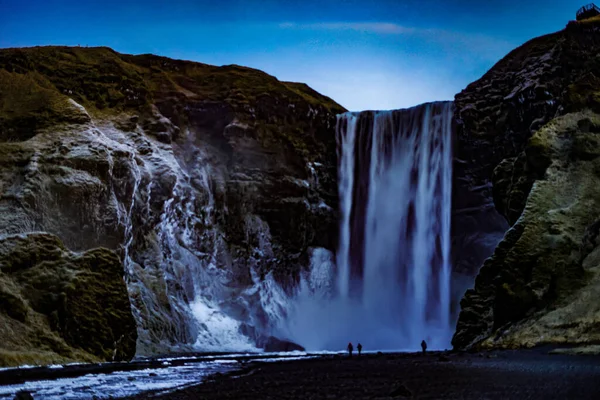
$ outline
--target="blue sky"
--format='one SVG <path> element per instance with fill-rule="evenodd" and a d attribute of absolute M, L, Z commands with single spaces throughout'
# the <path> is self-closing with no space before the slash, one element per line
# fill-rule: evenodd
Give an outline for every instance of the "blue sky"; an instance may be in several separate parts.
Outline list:
<path fill-rule="evenodd" d="M 0 0 L 0 48 L 42 45 L 71 45 L 108 46 L 120 52 L 133 54 L 150 53 L 218 65 L 237 64 L 258 68 L 283 80 L 304 82 L 351 110 L 404 108 L 427 101 L 451 99 L 469 83 L 477 79 L 510 50 L 536 36 L 562 29 L 582 4 L 569 0 L 482 0 L 478 1 L 456 0 L 437 1 L 429 0 L 337 0 L 261 0 L 233 0 L 195 1 L 189 0 L 105 1 Z"/>

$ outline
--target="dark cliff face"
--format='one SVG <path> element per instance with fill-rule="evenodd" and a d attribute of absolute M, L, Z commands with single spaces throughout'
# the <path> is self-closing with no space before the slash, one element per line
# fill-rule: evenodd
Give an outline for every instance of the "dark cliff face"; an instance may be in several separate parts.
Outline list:
<path fill-rule="evenodd" d="M 95 249 L 80 253 L 73 253 L 67 250 L 56 236 L 44 232 L 0 237 L 0 330 L 2 337 L 0 348 L 0 365 L 13 365 L 39 363 L 60 363 L 74 360 L 99 361 L 117 361 L 130 360 L 135 353 L 137 335 L 126 289 L 124 285 L 122 264 L 115 252 L 105 249 Z"/>
<path fill-rule="evenodd" d="M 525 144 L 533 132 L 555 116 L 560 105 L 558 100 L 564 88 L 564 64 L 558 61 L 564 56 L 558 44 L 564 40 L 562 32 L 535 39 L 510 53 L 479 80 L 471 84 L 455 97 L 456 113 L 456 149 L 454 169 L 455 180 L 453 186 L 454 270 L 474 277 L 485 258 L 489 256 L 510 225 L 520 214 L 529 188 L 517 198 L 503 198 L 502 194 L 507 192 L 505 186 L 511 182 L 509 174 L 516 157 L 524 148 Z"/>
<path fill-rule="evenodd" d="M 138 326 L 138 353 L 166 352 L 176 346 L 193 344 L 210 322 L 200 321 L 189 306 L 201 294 L 208 310 L 247 324 L 258 342 L 271 321 L 259 288 L 267 275 L 286 288 L 307 265 L 312 246 L 334 250 L 336 238 L 337 181 L 335 131 L 335 115 L 345 109 L 303 84 L 282 82 L 260 71 L 234 65 L 219 67 L 149 55 L 134 56 L 119 54 L 107 48 L 44 47 L 0 50 L 0 171 L 2 190 L 0 197 L 0 235 L 40 231 L 57 235 L 70 250 L 83 251 L 100 246 L 113 250 L 121 257 L 134 317 Z"/>
<path fill-rule="evenodd" d="M 600 48 L 600 30 L 597 19 L 569 24 L 564 31 L 534 39 L 509 54 L 485 75 L 456 96 L 457 148 L 455 167 L 453 237 L 455 268 L 462 273 L 473 276 L 482 263 L 482 268 L 477 277 L 474 289 L 467 292 L 461 303 L 461 311 L 453 344 L 457 348 L 466 348 L 496 333 L 498 339 L 508 327 L 536 312 L 542 312 L 576 289 L 584 274 L 581 264 L 583 256 L 575 262 L 562 260 L 570 247 L 577 252 L 585 227 L 576 227 L 578 233 L 571 244 L 557 245 L 541 239 L 549 228 L 539 228 L 536 240 L 529 236 L 539 224 L 544 212 L 551 212 L 553 206 L 539 204 L 539 193 L 533 198 L 532 186 L 537 182 L 549 181 L 547 167 L 565 161 L 563 150 L 547 150 L 563 147 L 553 143 L 563 137 L 550 129 L 539 130 L 556 117 L 586 109 L 598 112 L 600 83 L 597 78 L 600 65 L 597 55 Z M 585 117 L 573 116 L 557 124 L 561 128 L 573 133 L 579 132 L 576 121 Z M 554 193 L 549 189 L 539 189 L 548 197 L 556 196 L 559 204 L 562 194 Z M 495 246 L 509 226 L 513 227 L 494 251 Z M 594 222 L 596 209 L 591 205 L 589 223 Z M 549 335 L 540 334 L 539 342 L 552 341 Z M 550 259 L 538 257 L 541 252 L 549 253 Z M 571 162 L 577 166 L 578 156 L 572 156 Z M 523 213 L 526 205 L 535 211 Z M 518 346 L 518 340 L 513 338 L 511 343 Z M 539 131 L 539 136 L 532 139 L 532 135 Z M 573 191 L 573 201 L 578 195 Z"/>

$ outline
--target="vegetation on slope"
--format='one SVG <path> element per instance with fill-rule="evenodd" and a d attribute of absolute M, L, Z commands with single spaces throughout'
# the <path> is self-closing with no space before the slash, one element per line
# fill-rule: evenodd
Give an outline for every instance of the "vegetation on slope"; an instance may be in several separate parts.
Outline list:
<path fill-rule="evenodd" d="M 74 360 L 94 361 L 130 360 L 135 353 L 136 331 L 123 278 L 123 267 L 117 255 L 106 249 L 95 249 L 79 254 L 69 252 L 57 237 L 49 234 L 38 233 L 5 237 L 0 240 L 0 335 L 4 339 L 0 345 L 0 365 L 59 363 Z"/>
<path fill-rule="evenodd" d="M 44 107 L 45 103 L 57 101 L 60 94 L 66 95 L 84 106 L 98 109 L 137 110 L 150 106 L 155 100 L 166 95 L 184 96 L 199 101 L 224 101 L 237 109 L 255 102 L 263 95 L 294 101 L 303 101 L 316 106 L 324 106 L 328 111 L 337 112 L 344 110 L 330 99 L 317 93 L 304 84 L 280 81 L 261 71 L 236 65 L 219 67 L 195 62 L 176 60 L 153 55 L 124 55 L 104 47 L 93 48 L 49 46 L 45 47 L 0 49 L 0 69 L 3 73 L 0 83 L 4 104 L 0 115 L 4 117 L 15 110 L 9 109 L 8 104 L 28 103 L 27 111 L 34 111 Z M 17 79 L 13 85 L 9 84 L 13 79 Z M 19 93 L 25 88 L 25 96 Z"/>
<path fill-rule="evenodd" d="M 474 288 L 467 291 L 461 302 L 461 311 L 452 344 L 457 348 L 482 347 L 517 347 L 551 343 L 589 344 L 597 342 L 600 317 L 594 297 L 598 290 L 597 236 L 600 201 L 598 166 L 600 91 L 599 66 L 600 18 L 571 23 L 563 31 L 532 40 L 509 54 L 478 81 L 457 96 L 457 108 L 462 119 L 460 138 L 481 160 L 475 163 L 477 178 L 492 182 L 495 208 L 512 226 L 478 273 Z"/>
<path fill-rule="evenodd" d="M 252 124 L 263 147 L 289 146 L 304 157 L 322 153 L 335 141 L 330 132 L 316 132 L 308 122 L 313 117 L 327 118 L 345 110 L 331 99 L 316 92 L 305 84 L 280 81 L 261 71 L 236 65 L 229 65 L 220 67 L 194 62 L 178 60 L 152 55 L 124 55 L 105 47 L 90 48 L 49 46 L 44 47 L 0 49 L 0 141 L 28 140 L 40 129 L 63 122 L 77 122 L 83 117 L 65 111 L 66 102 L 69 98 L 84 106 L 92 115 L 113 116 L 125 113 L 140 116 L 139 123 L 148 127 L 156 125 L 153 110 L 155 106 L 178 127 L 183 128 L 190 124 L 190 113 L 196 108 L 214 108 L 214 103 L 227 108 L 238 120 Z"/>

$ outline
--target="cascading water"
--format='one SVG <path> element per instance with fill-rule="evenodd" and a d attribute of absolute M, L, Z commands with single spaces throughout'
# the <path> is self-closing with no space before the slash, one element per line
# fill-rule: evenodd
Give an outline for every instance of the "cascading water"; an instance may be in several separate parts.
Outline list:
<path fill-rule="evenodd" d="M 116 250 L 122 259 L 132 312 L 137 323 L 137 354 L 144 355 L 192 350 L 205 351 L 257 351 L 261 349 L 289 348 L 284 335 L 277 337 L 279 325 L 286 320 L 292 280 L 280 272 L 295 269 L 305 261 L 304 254 L 287 251 L 297 246 L 281 238 L 279 225 L 272 236 L 270 222 L 285 222 L 278 214 L 290 204 L 297 215 L 292 215 L 299 243 L 308 242 L 317 230 L 311 225 L 321 217 L 332 218 L 333 210 L 320 195 L 331 192 L 318 184 L 321 176 L 330 183 L 328 167 L 314 160 L 307 161 L 305 170 L 298 169 L 300 159 L 291 152 L 293 168 L 277 170 L 263 160 L 270 158 L 269 146 L 253 141 L 254 128 L 234 119 L 225 126 L 220 126 L 230 118 L 229 111 L 207 114 L 200 103 L 185 109 L 195 116 L 184 126 L 178 127 L 156 109 L 139 124 L 135 123 L 140 117 L 123 115 L 110 120 L 92 118 L 82 106 L 71 100 L 73 111 L 85 114 L 85 124 L 71 127 L 61 137 L 61 146 L 40 135 L 39 147 L 24 171 L 29 176 L 36 176 L 31 199 L 39 209 L 39 218 L 25 218 L 24 228 L 56 233 L 71 249 L 83 250 L 100 246 Z M 231 144 L 240 139 L 249 148 L 238 157 L 231 152 Z M 1 233 L 20 227 L 22 223 L 15 218 Z M 281 195 L 271 192 L 279 187 L 283 188 Z M 328 256 L 331 271 L 333 258 Z M 63 199 L 73 200 L 73 206 Z"/>
<path fill-rule="evenodd" d="M 242 260 L 231 254 L 219 221 L 226 210 L 215 199 L 223 197 L 224 172 L 208 156 L 215 150 L 189 130 L 182 135 L 181 142 L 166 146 L 107 127 L 97 130 L 97 142 L 108 149 L 111 182 L 118 224 L 124 228 L 123 255 L 128 274 L 128 285 L 139 328 L 138 351 L 152 353 L 180 343 L 202 350 L 238 351 L 255 350 L 272 335 L 292 340 L 311 350 L 338 349 L 350 340 L 362 342 L 369 349 L 415 349 L 424 337 L 432 348 L 446 347 L 450 340 L 450 274 L 449 255 L 452 103 L 433 103 L 407 110 L 384 112 L 347 113 L 339 116 L 337 129 L 338 143 L 340 212 L 339 247 L 336 255 L 323 248 L 310 248 L 311 265 L 292 297 L 277 283 L 272 274 L 261 276 L 257 272 L 262 262 L 274 259 L 269 226 L 257 215 L 247 213 L 243 225 L 247 243 L 252 243 L 248 259 Z M 151 152 L 138 153 L 138 147 L 151 148 Z M 317 184 L 317 175 L 313 173 L 310 185 Z"/>
<path fill-rule="evenodd" d="M 451 338 L 450 315 L 450 226 L 452 163 L 451 152 L 453 103 L 437 102 L 405 110 L 353 113 L 339 115 L 337 128 L 339 169 L 340 231 L 337 261 L 336 292 L 325 299 L 314 294 L 320 290 L 304 283 L 299 290 L 287 328 L 290 336 L 308 348 L 317 349 L 338 349 L 349 341 L 360 341 L 371 349 L 400 350 L 417 349 L 422 338 L 427 340 L 431 348 L 447 348 Z M 312 269 L 327 270 L 326 263 L 313 263 Z"/>
<path fill-rule="evenodd" d="M 197 144 L 194 131 L 184 133 L 185 142 L 168 146 L 142 139 L 134 134 L 127 135 L 109 125 L 95 128 L 96 142 L 107 151 L 112 198 L 118 225 L 123 231 L 122 255 L 127 274 L 126 278 L 132 302 L 132 310 L 138 322 L 138 352 L 144 354 L 192 348 L 203 351 L 242 351 L 257 350 L 251 338 L 241 333 L 242 322 L 229 312 L 232 303 L 244 298 L 243 289 L 232 283 L 236 278 L 228 261 L 227 246 L 218 222 L 214 189 L 223 175 L 208 161 L 207 150 L 202 144 Z M 140 154 L 137 149 L 140 145 L 153 150 Z"/>
<path fill-rule="evenodd" d="M 225 313 L 222 308 L 232 299 L 237 298 L 239 289 L 230 286 L 231 273 L 220 258 L 220 252 L 225 251 L 225 245 L 216 220 L 212 176 L 219 176 L 207 161 L 207 157 L 201 149 L 193 146 L 194 134 L 188 132 L 186 146 L 173 145 L 175 158 L 171 164 L 177 178 L 169 199 L 164 204 L 156 230 L 158 236 L 159 256 L 159 268 L 167 284 L 170 307 L 169 315 L 164 315 L 164 308 L 155 303 L 154 292 L 142 297 L 149 313 L 158 313 L 156 320 L 170 321 L 171 330 L 175 330 L 174 337 L 181 343 L 187 343 L 202 351 L 241 351 L 256 350 L 250 339 L 240 333 L 241 322 Z M 163 338 L 155 337 L 154 342 L 160 342 Z"/>

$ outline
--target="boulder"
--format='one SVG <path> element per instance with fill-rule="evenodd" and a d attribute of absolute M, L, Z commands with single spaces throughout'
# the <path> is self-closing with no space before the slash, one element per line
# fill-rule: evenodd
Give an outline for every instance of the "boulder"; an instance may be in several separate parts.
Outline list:
<path fill-rule="evenodd" d="M 31 392 L 23 390 L 18 392 L 17 392 L 14 398 L 14 400 L 34 400 L 34 398 L 31 393 Z"/>
<path fill-rule="evenodd" d="M 118 361 L 129 360 L 135 355 L 136 327 L 131 311 L 126 287 L 123 277 L 123 266 L 118 256 L 110 250 L 99 248 L 80 253 L 74 253 L 68 250 L 56 236 L 43 233 L 7 236 L 0 239 L 0 296 L 3 300 L 0 309 L 1 328 L 3 341 L 0 345 L 0 365 L 17 365 L 24 362 L 39 364 L 79 360 Z"/>
<path fill-rule="evenodd" d="M 301 351 L 305 351 L 305 348 L 293 342 L 281 339 L 271 336 L 266 341 L 262 346 L 265 352 L 284 352 Z"/>

